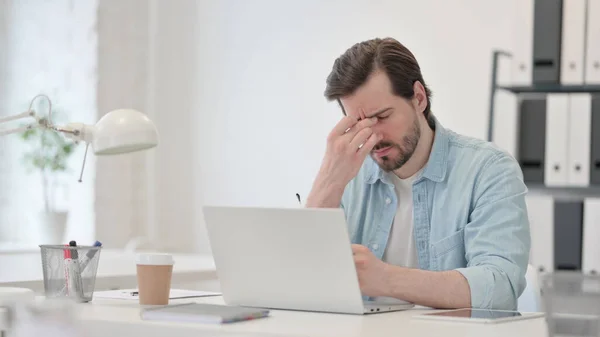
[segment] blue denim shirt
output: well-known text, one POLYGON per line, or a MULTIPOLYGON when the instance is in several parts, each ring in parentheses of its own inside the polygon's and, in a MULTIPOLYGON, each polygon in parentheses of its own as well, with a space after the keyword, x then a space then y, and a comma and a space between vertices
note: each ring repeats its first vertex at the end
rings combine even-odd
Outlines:
MULTIPOLYGON (((519 165, 512 156, 488 142, 460 135, 444 127, 436 120, 436 131, 431 153, 426 165, 413 183, 413 203, 414 239, 416 243, 419 268, 432 271, 455 270, 463 274, 470 286, 472 307, 516 310, 518 298, 526 286, 525 274, 527 269, 530 247, 530 232, 525 197, 527 190, 519 165)), ((382 169, 368 156, 357 175, 346 187, 340 204, 345 214, 352 243, 366 245, 380 260, 384 253, 398 203, 391 176, 382 169)))

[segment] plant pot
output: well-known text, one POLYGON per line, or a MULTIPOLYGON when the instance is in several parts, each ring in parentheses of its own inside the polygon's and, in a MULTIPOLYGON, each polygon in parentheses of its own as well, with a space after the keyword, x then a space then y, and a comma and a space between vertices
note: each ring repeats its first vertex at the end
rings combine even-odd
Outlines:
POLYGON ((37 231, 37 244, 65 244, 64 238, 68 216, 68 211, 53 211, 47 212, 43 211, 38 214, 36 233, 37 231))

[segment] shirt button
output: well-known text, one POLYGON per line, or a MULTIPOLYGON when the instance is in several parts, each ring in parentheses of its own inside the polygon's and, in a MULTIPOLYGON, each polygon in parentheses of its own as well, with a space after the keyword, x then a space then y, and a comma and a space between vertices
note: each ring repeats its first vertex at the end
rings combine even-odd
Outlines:
POLYGON ((391 203, 391 199, 390 198, 386 198, 385 202, 386 204, 390 204, 391 203))
POLYGON ((377 245, 379 244, 373 244, 372 247, 374 250, 377 250, 379 246, 377 245))

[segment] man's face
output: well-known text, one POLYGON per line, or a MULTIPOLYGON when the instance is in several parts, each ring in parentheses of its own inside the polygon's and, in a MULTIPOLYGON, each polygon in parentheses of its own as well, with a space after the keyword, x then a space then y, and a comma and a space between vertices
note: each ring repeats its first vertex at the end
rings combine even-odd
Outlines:
POLYGON ((382 140, 375 146, 370 155, 384 171, 393 171, 399 169, 411 158, 418 144, 421 134, 421 123, 425 121, 422 113, 417 113, 418 103, 412 100, 408 100, 393 94, 391 83, 384 72, 376 72, 360 87, 350 96, 341 98, 341 102, 347 115, 360 119, 375 117, 379 120, 372 128, 374 132, 382 135, 382 140))

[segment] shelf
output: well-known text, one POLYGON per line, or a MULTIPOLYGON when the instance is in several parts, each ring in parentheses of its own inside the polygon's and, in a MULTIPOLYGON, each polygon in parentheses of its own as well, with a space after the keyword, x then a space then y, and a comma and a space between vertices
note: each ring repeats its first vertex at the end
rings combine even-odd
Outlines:
POLYGON ((542 195, 551 196, 556 199, 573 200, 581 200, 585 198, 596 198, 600 197, 600 186, 596 185, 577 187, 555 187, 547 186, 541 183, 524 181, 527 187, 530 195, 542 195))
POLYGON ((549 84, 537 84, 530 86, 498 86, 497 88, 501 90, 506 90, 516 94, 525 93, 600 93, 600 85, 571 85, 549 84))

